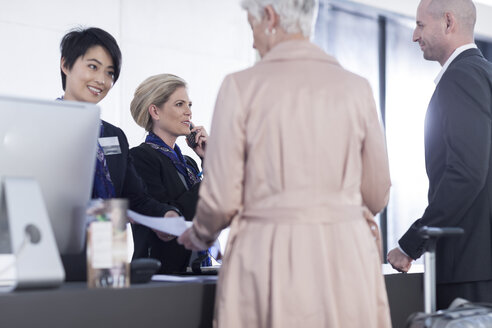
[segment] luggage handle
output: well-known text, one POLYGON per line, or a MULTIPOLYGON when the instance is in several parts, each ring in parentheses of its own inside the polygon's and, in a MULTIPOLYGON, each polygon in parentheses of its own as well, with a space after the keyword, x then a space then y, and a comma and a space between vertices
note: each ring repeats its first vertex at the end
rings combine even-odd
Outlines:
POLYGON ((454 227, 443 227, 445 228, 423 226, 423 227, 419 229, 419 235, 423 238, 429 240, 426 244, 426 251, 424 255, 424 262, 425 266, 424 277, 424 296, 425 300, 424 304, 426 313, 432 313, 436 311, 436 289, 435 266, 435 255, 436 245, 439 238, 456 236, 464 234, 464 230, 462 228, 454 227))
POLYGON ((419 232, 420 236, 426 239, 437 238, 449 236, 460 235, 464 233, 464 231, 462 228, 454 227, 446 227, 442 228, 434 227, 423 226, 423 227, 419 229, 419 232))

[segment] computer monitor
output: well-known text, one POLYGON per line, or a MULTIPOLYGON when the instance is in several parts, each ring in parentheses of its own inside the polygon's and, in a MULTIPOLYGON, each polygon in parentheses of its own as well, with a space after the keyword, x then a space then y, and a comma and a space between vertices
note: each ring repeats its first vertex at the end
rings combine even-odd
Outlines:
MULTIPOLYGON (((91 196, 100 123, 100 109, 94 104, 65 101, 53 101, 30 99, 6 96, 0 96, 0 201, 0 207, 5 205, 5 197, 2 185, 8 177, 32 178, 38 182, 47 212, 60 254, 66 254, 82 252, 85 236, 85 209, 91 196)), ((0 208, 0 216, 7 216, 5 208, 0 208)), ((30 199, 22 199, 27 207, 31 206, 30 199)), ((0 226, 0 230, 5 234, 5 227, 0 226)))

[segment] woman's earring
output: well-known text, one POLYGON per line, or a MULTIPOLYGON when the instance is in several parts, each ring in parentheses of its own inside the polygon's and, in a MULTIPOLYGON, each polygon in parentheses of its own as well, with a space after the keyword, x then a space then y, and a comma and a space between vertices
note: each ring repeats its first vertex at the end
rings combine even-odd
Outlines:
POLYGON ((272 28, 271 33, 273 35, 277 34, 276 33, 276 29, 274 28, 272 28))
POLYGON ((264 34, 268 36, 270 34, 270 30, 269 32, 268 28, 266 28, 264 33, 266 33, 264 34))

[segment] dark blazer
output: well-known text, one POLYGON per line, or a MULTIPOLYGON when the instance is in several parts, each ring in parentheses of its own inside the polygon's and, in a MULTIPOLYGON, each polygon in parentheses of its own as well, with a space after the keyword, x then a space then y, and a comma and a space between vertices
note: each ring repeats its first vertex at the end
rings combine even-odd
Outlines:
POLYGON ((103 137, 108 137, 117 136, 120 146, 121 154, 109 155, 105 156, 112 181, 115 189, 116 198, 127 198, 129 201, 129 208, 138 213, 151 216, 163 216, 168 211, 175 208, 152 198, 145 188, 145 184, 136 172, 132 159, 129 155, 129 144, 123 131, 119 128, 104 121, 102 121, 104 128, 103 137))
MULTIPOLYGON (((192 220, 194 216, 198 199, 198 190, 200 184, 196 184, 189 190, 187 190, 183 181, 178 174, 178 172, 172 162, 168 157, 144 143, 139 146, 131 149, 130 152, 134 160, 135 166, 138 173, 146 183, 148 191, 152 197, 160 201, 176 206, 187 220, 192 220)), ((158 258, 162 264, 161 273, 184 272, 188 265, 191 253, 182 246, 177 243, 176 239, 166 242, 159 239, 153 231, 146 227, 139 225, 132 225, 135 249, 134 254, 134 258, 146 257, 158 258)), ((188 156, 184 156, 187 162, 199 171, 196 162, 188 156)))
POLYGON ((492 64, 486 60, 478 49, 469 49, 460 54, 450 65, 443 75, 435 90, 428 107, 425 124, 425 149, 426 169, 429 180, 428 205, 422 217, 414 223, 399 241, 401 248, 415 260, 422 255, 425 241, 418 236, 418 229, 424 225, 442 227, 451 226, 462 227, 465 231, 465 236, 440 239, 438 243, 436 257, 436 283, 450 283, 492 280, 492 150, 492 130, 491 126, 492 112, 492 64))
MULTIPOLYGON (((168 210, 177 210, 174 206, 160 202, 151 198, 145 188, 145 184, 137 174, 134 167, 132 159, 129 155, 129 147, 128 142, 124 133, 121 129, 106 122, 102 121, 104 131, 102 137, 110 137, 117 136, 121 150, 120 154, 109 155, 105 156, 109 171, 115 190, 115 196, 118 198, 127 198, 129 201, 129 208, 134 211, 149 216, 163 216, 168 210)), ((82 253, 74 254, 62 255, 62 261, 65 269, 67 281, 82 281, 86 280, 86 254, 85 249, 82 253)))

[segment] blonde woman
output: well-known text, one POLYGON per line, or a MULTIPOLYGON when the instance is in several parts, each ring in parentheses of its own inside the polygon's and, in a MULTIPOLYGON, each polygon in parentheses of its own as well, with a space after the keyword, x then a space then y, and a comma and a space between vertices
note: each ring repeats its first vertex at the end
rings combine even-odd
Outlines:
MULTIPOLYGON (((207 137, 207 133, 202 126, 193 127, 191 122, 192 116, 191 108, 192 104, 188 96, 185 81, 177 76, 169 74, 160 74, 148 78, 139 85, 135 92, 134 98, 131 103, 131 113, 136 123, 145 129, 148 133, 145 142, 130 150, 137 172, 145 182, 149 193, 154 199, 171 204, 177 207, 186 219, 191 220, 195 213, 201 176, 197 163, 190 157, 184 156, 176 143, 177 137, 189 135, 193 131, 194 137, 193 151, 203 160, 207 137)), ((160 260, 162 264, 160 273, 172 273, 185 271, 190 259, 191 252, 187 250, 176 242, 175 236, 160 233, 143 226, 136 224, 132 226, 135 246, 134 258, 150 257, 160 260)))

